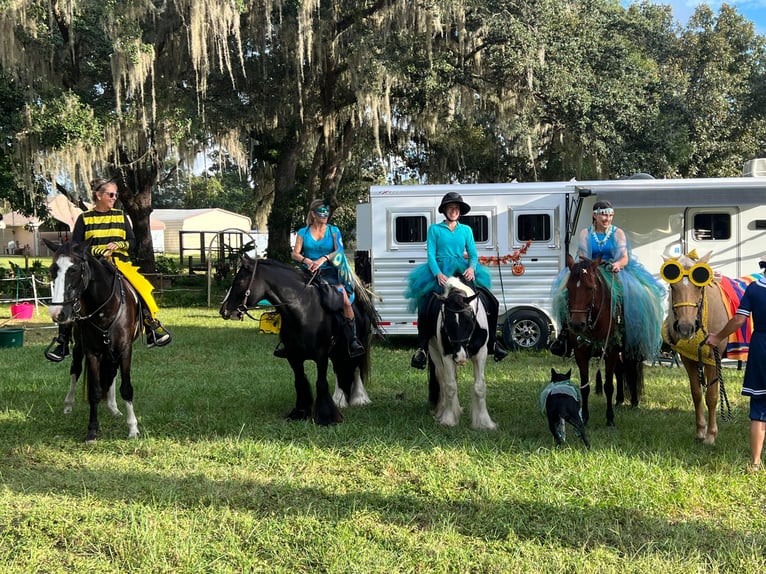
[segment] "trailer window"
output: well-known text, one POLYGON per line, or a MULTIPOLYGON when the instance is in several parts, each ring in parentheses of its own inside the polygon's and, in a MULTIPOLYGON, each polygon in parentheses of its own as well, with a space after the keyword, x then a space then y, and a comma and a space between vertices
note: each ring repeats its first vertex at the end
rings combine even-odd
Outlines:
POLYGON ((694 215, 694 229, 693 231, 695 240, 729 240, 731 237, 731 218, 729 213, 699 213, 694 215))
POLYGON ((460 222, 472 228, 474 239, 476 243, 483 243, 488 241, 489 237, 489 223, 487 215, 465 215, 460 218, 460 222))
POLYGON ((549 214, 520 214, 517 220, 518 232, 518 239, 520 242, 533 241, 550 241, 551 237, 551 218, 549 214))
POLYGON ((427 220, 425 216, 416 215, 418 216, 400 216, 395 218, 395 239, 397 243, 425 243, 427 238, 427 220))

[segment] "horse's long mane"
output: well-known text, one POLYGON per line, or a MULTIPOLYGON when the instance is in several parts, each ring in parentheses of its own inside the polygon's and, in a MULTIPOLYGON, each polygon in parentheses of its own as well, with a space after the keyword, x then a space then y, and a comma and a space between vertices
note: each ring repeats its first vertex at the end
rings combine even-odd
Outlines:
MULTIPOLYGON (((370 321, 374 332, 378 335, 383 335, 382 331, 379 325, 380 321, 380 316, 374 305, 374 301, 375 295, 364 283, 352 269, 351 272, 354 284, 354 290, 356 302, 365 315, 370 321)), ((248 258, 259 265, 263 265, 285 273, 299 281, 306 283, 309 277, 302 271, 293 266, 274 259, 265 258, 256 260, 248 258)))

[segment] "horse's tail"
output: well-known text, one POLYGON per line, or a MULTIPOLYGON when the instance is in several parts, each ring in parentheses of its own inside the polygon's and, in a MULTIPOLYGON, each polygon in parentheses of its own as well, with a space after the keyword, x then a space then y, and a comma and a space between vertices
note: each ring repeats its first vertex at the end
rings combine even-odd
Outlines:
POLYGON ((355 287, 355 302, 358 308, 369 321, 371 328, 370 332, 380 336, 384 335, 380 326, 381 318, 374 304, 375 295, 352 270, 352 276, 355 287))

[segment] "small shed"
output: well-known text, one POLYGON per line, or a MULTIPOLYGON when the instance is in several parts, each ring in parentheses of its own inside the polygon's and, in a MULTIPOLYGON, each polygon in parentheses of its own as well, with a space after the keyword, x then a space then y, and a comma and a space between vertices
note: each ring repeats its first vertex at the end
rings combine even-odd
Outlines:
MULTIPOLYGON (((228 229, 236 229, 248 234, 252 226, 250 218, 246 216, 218 208, 206 208, 204 209, 155 209, 152 213, 153 218, 164 224, 164 251, 168 253, 179 254, 181 250, 181 232, 184 232, 183 249, 204 249, 208 246, 203 244, 211 235, 228 229)), ((159 251, 158 245, 154 250, 159 251)))

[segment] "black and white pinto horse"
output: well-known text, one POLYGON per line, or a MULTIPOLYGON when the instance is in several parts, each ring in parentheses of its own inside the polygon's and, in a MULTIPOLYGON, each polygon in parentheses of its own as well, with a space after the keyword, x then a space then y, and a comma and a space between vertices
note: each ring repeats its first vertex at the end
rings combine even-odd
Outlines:
POLYGON ((49 310, 51 318, 58 324, 74 324, 74 345, 72 365, 70 369, 70 386, 65 403, 64 413, 71 412, 77 382, 83 370, 82 359, 86 362, 86 382, 90 413, 86 442, 94 442, 99 431, 98 405, 106 397, 109 410, 115 415, 120 415, 115 398, 115 388, 118 369, 120 374, 120 394, 125 403, 130 438, 139 437, 139 431, 133 405, 133 389, 131 381, 131 367, 133 343, 140 333, 141 327, 139 298, 134 289, 111 263, 91 256, 89 242, 60 244, 44 239, 45 244, 55 253, 50 270, 52 281, 52 298, 49 310))
POLYGON ((370 349, 373 325, 377 323, 377 314, 367 292, 362 288, 358 289, 353 303, 357 335, 367 351, 361 357, 350 358, 348 351, 348 344, 335 320, 343 305, 342 296, 332 287, 312 281, 307 283, 306 276, 291 266, 271 259, 254 259, 244 256, 219 311, 224 319, 240 319, 261 300, 268 300, 281 316, 280 338, 284 346, 288 361, 293 371, 296 394, 296 404, 287 416, 288 420, 302 420, 313 419, 318 425, 328 425, 341 422, 344 418, 338 407, 365 405, 370 402, 364 385, 370 374, 370 349), (306 360, 315 361, 317 368, 316 395, 315 401, 303 366, 306 360), (336 390, 331 398, 327 374, 330 360, 336 375, 336 390))
POLYGON ((450 277, 445 285, 443 295, 435 295, 439 305, 431 307, 437 312, 428 314, 435 319, 433 334, 429 341, 429 397, 431 404, 435 406, 434 417, 441 425, 456 426, 462 413, 457 391, 458 367, 467 363, 469 358, 473 364, 474 380, 472 395, 472 428, 494 430, 497 424, 489 417, 486 404, 485 366, 488 355, 488 323, 486 310, 478 294, 457 277, 450 277))

